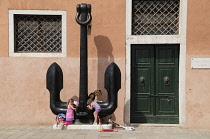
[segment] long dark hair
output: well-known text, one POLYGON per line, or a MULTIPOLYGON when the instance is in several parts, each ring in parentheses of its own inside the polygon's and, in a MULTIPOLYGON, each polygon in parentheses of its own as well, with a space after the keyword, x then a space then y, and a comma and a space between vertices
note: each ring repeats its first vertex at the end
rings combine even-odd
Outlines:
POLYGON ((71 100, 70 98, 66 104, 67 108, 70 102, 74 102, 74 99, 71 98, 71 100))
POLYGON ((89 96, 93 95, 94 97, 92 99, 94 102, 95 98, 95 94, 94 93, 90 93, 88 97, 88 99, 92 98, 89 96))

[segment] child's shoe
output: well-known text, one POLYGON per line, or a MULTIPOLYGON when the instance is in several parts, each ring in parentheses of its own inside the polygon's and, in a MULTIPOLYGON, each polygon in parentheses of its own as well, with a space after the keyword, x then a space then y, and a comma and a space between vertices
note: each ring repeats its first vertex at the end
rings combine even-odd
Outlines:
POLYGON ((96 121, 95 123, 94 121, 93 125, 97 125, 96 121))

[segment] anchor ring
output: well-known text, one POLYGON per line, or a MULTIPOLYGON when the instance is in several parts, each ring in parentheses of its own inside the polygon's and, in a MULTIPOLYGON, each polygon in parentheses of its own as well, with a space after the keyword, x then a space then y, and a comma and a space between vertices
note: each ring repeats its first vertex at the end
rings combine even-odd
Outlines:
POLYGON ((87 5, 88 11, 87 18, 88 16, 87 21, 82 22, 82 21, 79 20, 79 17, 81 13, 80 5, 77 5, 77 13, 75 19, 78 24, 83 25, 87 25, 91 22, 92 18, 90 11, 91 13, 91 6, 89 5, 87 5))

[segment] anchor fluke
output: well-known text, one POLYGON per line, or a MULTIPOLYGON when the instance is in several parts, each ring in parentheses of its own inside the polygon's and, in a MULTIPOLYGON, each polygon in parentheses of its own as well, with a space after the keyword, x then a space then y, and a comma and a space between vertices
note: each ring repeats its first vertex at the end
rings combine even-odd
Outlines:
POLYGON ((118 92, 120 88, 121 90, 121 72, 118 66, 113 62, 107 68, 105 72, 105 84, 104 86, 108 93, 108 98, 106 102, 99 102, 100 107, 101 105, 101 110, 99 114, 102 118, 103 117, 110 115, 116 110, 118 101, 118 92))
POLYGON ((50 95, 50 107, 52 112, 56 115, 60 113, 66 113, 66 103, 61 101, 60 98, 60 92, 63 88, 63 74, 62 70, 58 64, 54 62, 48 69, 46 77, 46 84, 48 91, 49 89, 50 95))

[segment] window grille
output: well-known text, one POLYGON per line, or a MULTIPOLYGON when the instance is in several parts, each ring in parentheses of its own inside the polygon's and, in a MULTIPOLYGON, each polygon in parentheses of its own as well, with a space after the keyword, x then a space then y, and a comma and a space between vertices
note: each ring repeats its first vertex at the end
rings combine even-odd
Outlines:
POLYGON ((14 47, 15 52, 22 52, 26 53, 41 52, 47 53, 50 52, 50 53, 54 52, 58 53, 62 52, 62 19, 61 15, 23 15, 15 14, 14 17, 14 22, 15 33, 14 38, 15 36, 15 49, 14 47))
POLYGON ((132 3, 132 35, 178 35, 179 33, 179 10, 180 0, 133 0, 132 3))

